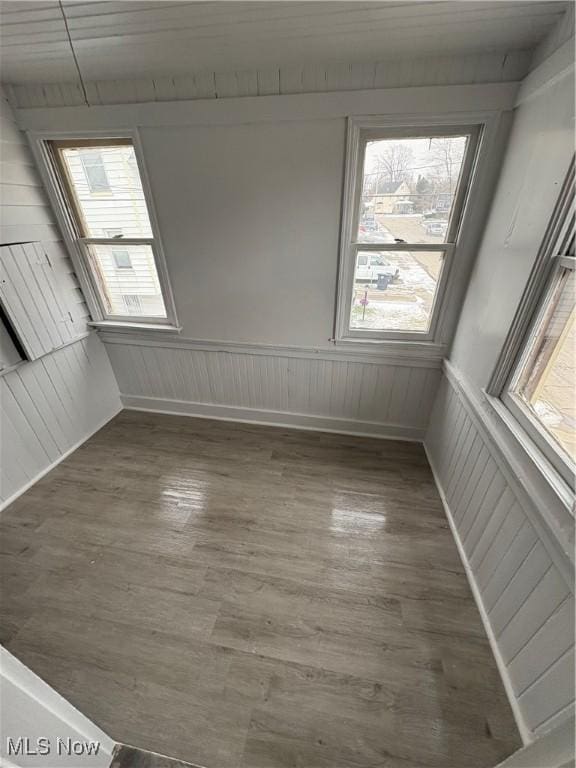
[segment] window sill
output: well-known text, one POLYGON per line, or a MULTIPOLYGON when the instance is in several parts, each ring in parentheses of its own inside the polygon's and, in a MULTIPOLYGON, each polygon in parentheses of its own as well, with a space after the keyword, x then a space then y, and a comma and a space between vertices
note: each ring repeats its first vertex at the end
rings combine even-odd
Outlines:
POLYGON ((116 332, 120 333, 135 332, 141 333, 148 331, 156 333, 160 332, 167 334, 178 334, 182 331, 182 327, 168 324, 156 323, 158 324, 147 323, 108 321, 89 321, 88 325, 94 328, 108 332, 116 332))
POLYGON ((432 341, 407 339, 371 339, 363 337, 354 338, 344 337, 333 340, 334 348, 370 352, 375 354, 382 353, 387 353, 410 356, 417 356, 424 359, 437 358, 443 358, 446 354, 446 345, 432 341))
POLYGON ((568 512, 572 513, 574 502, 574 494, 561 475, 534 442, 504 403, 498 398, 482 390, 486 402, 490 407, 495 417, 502 427, 506 429, 518 447, 519 451, 528 459, 547 484, 563 506, 568 512))

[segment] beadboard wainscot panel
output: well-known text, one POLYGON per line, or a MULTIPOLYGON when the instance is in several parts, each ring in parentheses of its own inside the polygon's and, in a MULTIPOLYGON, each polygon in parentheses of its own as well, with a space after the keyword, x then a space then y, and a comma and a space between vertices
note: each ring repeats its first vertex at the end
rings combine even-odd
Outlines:
POLYGON ((88 311, 69 257, 61 241, 53 213, 49 206, 27 145, 4 98, 0 95, 0 157, 2 176, 0 187, 0 231, 2 251, 9 251, 12 274, 27 274, 20 298, 21 316, 29 319, 31 334, 46 337, 48 325, 52 332, 47 345, 38 350, 39 357, 33 361, 24 360, 1 322, 0 371, 0 509, 8 504, 118 412, 121 407, 116 383, 104 346, 88 325, 88 311))
POLYGON ((125 407, 227 419, 240 420, 406 439, 422 440, 440 377, 441 357, 389 359, 345 351, 299 349, 179 340, 171 342, 121 339, 118 334, 108 333, 103 336, 125 407))
MULTIPOLYGON (((511 51, 402 58, 398 59, 330 64, 326 65, 317 63, 251 70, 201 71, 153 78, 89 81, 85 83, 89 105, 101 105, 247 97, 304 93, 331 92, 371 89, 520 81, 528 73, 531 56, 530 50, 509 50, 511 51)), ((47 107, 80 106, 85 104, 85 96, 78 82, 57 82, 42 84, 7 84, 4 88, 13 108, 24 109, 47 107)))
POLYGON ((473 400, 454 368, 448 364, 440 382, 425 442, 425 446, 440 492, 514 711, 525 743, 574 716, 574 595, 573 566, 543 522, 519 476, 491 436, 479 405, 473 400))
POLYGON ((121 409, 116 382, 104 347, 94 332, 81 339, 32 362, 24 362, 0 378, 0 450, 2 458, 0 476, 0 509, 6 506, 114 416, 121 409))

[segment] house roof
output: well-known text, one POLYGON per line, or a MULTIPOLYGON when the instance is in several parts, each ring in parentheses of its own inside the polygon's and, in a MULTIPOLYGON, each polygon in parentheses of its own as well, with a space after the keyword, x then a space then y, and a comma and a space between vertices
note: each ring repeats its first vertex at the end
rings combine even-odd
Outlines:
POLYGON ((377 194, 393 194, 405 183, 403 179, 402 181, 383 182, 381 181, 378 185, 377 194))

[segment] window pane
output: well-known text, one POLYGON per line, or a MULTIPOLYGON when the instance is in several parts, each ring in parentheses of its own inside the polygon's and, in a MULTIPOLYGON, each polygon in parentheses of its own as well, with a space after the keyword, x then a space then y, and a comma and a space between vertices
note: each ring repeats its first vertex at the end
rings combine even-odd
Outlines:
POLYGON ((90 193, 105 192, 110 191, 110 186, 101 153, 96 150, 87 150, 79 153, 81 161, 86 178, 90 193))
POLYGON ((533 415, 565 453, 576 463, 576 439, 575 435, 576 419, 576 344, 575 273, 571 270, 563 270, 560 276, 540 326, 535 335, 531 353, 518 380, 515 391, 529 408, 533 415))
POLYGON ((362 194, 360 203, 358 241, 390 243, 398 238, 410 243, 440 243, 446 240, 468 141, 466 136, 437 137, 375 140, 367 142, 364 163, 362 194))
POLYGON ((151 237, 152 233, 146 204, 137 165, 133 145, 119 145, 90 148, 65 148, 60 150, 75 197, 78 210, 81 216, 84 236, 91 237, 107 237, 109 230, 128 238, 151 237))
POLYGON ((359 251, 357 255, 350 321, 350 328, 379 331, 426 332, 429 328, 432 309, 443 262, 443 253, 434 251, 402 252, 385 251, 379 252, 359 251))
POLYGON ((150 317, 167 318, 152 249, 149 245, 124 245, 120 248, 114 245, 89 245, 89 252, 94 274, 96 277, 107 315, 112 316, 123 316, 132 315, 150 317), (119 267, 118 259, 130 268, 119 267))

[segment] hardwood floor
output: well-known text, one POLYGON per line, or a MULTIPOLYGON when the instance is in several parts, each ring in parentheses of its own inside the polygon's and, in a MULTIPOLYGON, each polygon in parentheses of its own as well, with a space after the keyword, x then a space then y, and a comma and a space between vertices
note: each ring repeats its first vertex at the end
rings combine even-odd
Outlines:
POLYGON ((421 446, 414 444, 124 411, 5 511, 0 518, 2 643, 118 741, 212 768, 425 768, 491 768, 521 743, 421 446))
POLYGON ((113 757, 109 768, 199 768, 198 766, 172 759, 152 752, 146 751, 120 744, 117 744, 115 749, 113 757))

